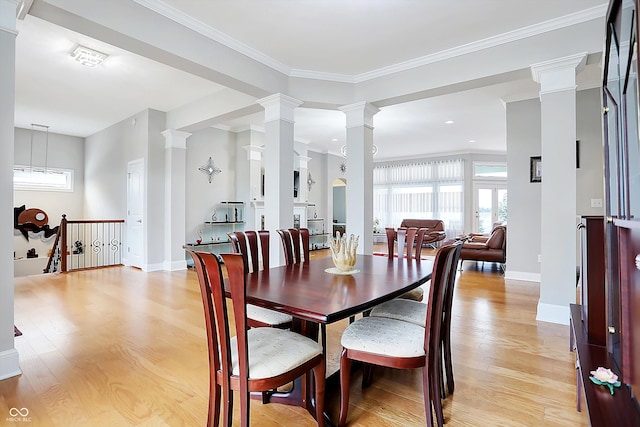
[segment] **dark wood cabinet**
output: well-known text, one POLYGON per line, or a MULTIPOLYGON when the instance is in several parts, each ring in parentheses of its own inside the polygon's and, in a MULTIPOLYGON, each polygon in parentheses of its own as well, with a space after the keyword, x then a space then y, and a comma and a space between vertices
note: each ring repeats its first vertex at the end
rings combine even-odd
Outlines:
POLYGON ((580 231, 580 244, 581 260, 580 264, 581 312, 581 318, 590 343, 605 347, 607 340, 607 312, 605 304, 605 220, 603 216, 582 216, 578 227, 580 231))
POLYGON ((595 219, 600 225, 591 228, 598 233, 590 233, 589 219, 580 225, 583 236, 583 281, 582 307, 571 306, 572 331, 578 356, 578 366, 592 425, 627 425, 640 426, 640 413, 638 402, 640 391, 640 141, 638 129, 639 100, 637 79, 638 63, 637 23, 638 0, 611 0, 606 17, 605 55, 603 63, 603 107, 605 191, 605 217, 601 220, 595 219), (623 383, 613 397, 588 382, 589 373, 601 364, 613 370, 623 383), (596 234, 603 231, 602 242, 596 234), (604 251, 601 255, 597 255, 598 250, 604 251))

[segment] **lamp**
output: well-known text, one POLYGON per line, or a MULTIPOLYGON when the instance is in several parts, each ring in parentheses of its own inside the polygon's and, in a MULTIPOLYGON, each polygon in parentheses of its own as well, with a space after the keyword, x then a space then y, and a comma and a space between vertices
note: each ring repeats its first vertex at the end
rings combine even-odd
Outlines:
POLYGON ((69 54, 73 58, 82 65, 92 68, 99 65, 107 59, 109 55, 92 49, 81 45, 76 45, 69 54))

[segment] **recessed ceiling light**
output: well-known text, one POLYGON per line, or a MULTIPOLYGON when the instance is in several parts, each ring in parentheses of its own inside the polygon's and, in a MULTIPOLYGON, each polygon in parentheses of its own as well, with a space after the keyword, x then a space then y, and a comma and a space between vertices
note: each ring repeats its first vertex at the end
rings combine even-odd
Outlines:
POLYGON ((107 59, 108 55, 104 53, 96 51, 87 47, 80 45, 76 45, 70 53, 70 56, 74 58, 78 62, 82 65, 92 68, 99 65, 107 59))
POLYGON ((473 139, 472 139, 468 141, 470 142, 468 143, 474 143, 477 141, 473 139))
POLYGON ((337 138, 333 138, 332 140, 333 142, 337 142, 339 140, 337 138))
POLYGON ((445 121, 445 124, 452 124, 455 122, 452 120, 449 120, 445 121))

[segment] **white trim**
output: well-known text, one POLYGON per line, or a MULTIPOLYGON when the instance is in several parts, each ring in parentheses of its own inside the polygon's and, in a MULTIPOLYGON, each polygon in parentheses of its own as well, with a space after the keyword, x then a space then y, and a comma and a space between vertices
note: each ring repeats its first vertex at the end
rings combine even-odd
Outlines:
POLYGON ((12 349, 0 352, 0 380, 2 380, 16 376, 21 375, 22 373, 19 364, 19 355, 18 351, 14 347, 12 349))
POLYGON ((541 303, 539 301, 537 308, 537 313, 536 320, 565 325, 569 325, 570 314, 569 305, 563 306, 541 303))
POLYGON ((134 2, 225 46, 290 77, 313 79, 347 83, 358 83, 445 60, 535 36, 551 31, 594 20, 604 18, 608 5, 604 4, 571 14, 470 43, 382 68, 352 76, 343 74, 318 72, 309 70, 294 69, 208 25, 159 0, 133 0, 134 2))
POLYGON ((540 283, 541 279, 541 275, 539 273, 521 272, 517 271, 507 270, 504 275, 505 279, 512 280, 535 282, 540 283))
POLYGON ((185 260, 171 261, 165 261, 164 264, 164 268, 163 266, 164 271, 176 271, 183 270, 187 269, 187 265, 186 258, 185 260))
POLYGON ((163 271, 164 269, 164 263, 156 263, 154 264, 147 264, 143 265, 142 270, 142 271, 146 272, 163 271))

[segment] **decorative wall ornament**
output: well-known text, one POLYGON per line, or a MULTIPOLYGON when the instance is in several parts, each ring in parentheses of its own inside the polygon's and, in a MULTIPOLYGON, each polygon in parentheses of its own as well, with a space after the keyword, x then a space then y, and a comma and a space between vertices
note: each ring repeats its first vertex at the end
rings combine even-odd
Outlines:
POLYGON ((209 184, 210 183, 211 183, 214 176, 222 172, 221 170, 217 168, 213 162, 212 157, 209 157, 207 164, 200 167, 199 170, 204 173, 208 175, 209 184))
POLYGON ((339 167, 340 171, 344 174, 346 172, 347 166, 345 162, 342 162, 339 167))
POLYGON ((310 172, 308 172, 307 185, 308 183, 308 189, 309 193, 311 191, 312 187, 316 182, 315 179, 314 181, 310 172))
POLYGON ((48 216, 44 210, 37 208, 32 208, 26 209, 25 205, 18 207, 14 207, 14 229, 21 234, 29 242, 29 233, 33 233, 31 237, 37 236, 44 240, 53 236, 57 233, 59 226, 52 228, 48 225, 48 216))

